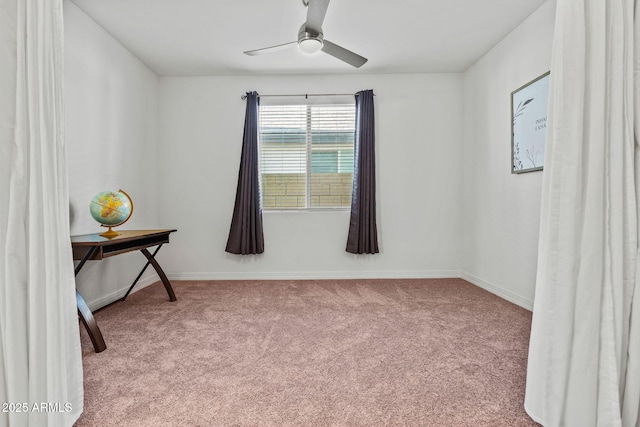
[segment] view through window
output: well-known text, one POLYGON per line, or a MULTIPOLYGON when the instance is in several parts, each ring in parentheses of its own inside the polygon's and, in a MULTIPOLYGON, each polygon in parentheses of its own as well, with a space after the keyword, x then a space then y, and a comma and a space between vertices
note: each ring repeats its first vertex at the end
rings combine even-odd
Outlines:
POLYGON ((354 163, 355 104, 318 105, 261 105, 259 119, 261 193, 263 209, 341 208, 350 206, 354 163))

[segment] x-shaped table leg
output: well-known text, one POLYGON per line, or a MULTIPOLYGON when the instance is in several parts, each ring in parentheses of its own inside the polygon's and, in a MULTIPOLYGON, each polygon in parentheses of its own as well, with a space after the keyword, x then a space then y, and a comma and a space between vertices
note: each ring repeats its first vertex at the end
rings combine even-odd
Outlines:
MULTIPOLYGON (((100 353, 106 349, 106 344, 92 312, 81 294, 76 289, 76 299, 78 312, 92 342, 96 353, 100 353)), ((94 246, 88 251, 76 267, 75 270, 75 275, 76 277, 88 259, 92 257, 98 248, 94 246)))
POLYGON ((144 272, 150 264, 153 266, 161 280, 168 294, 170 301, 176 301, 176 298, 170 282, 162 269, 155 259, 155 256, 163 245, 161 243, 152 254, 145 248, 140 250, 147 259, 148 261, 140 272, 135 280, 126 293, 121 299, 121 301, 124 301, 133 289, 141 277, 144 272))

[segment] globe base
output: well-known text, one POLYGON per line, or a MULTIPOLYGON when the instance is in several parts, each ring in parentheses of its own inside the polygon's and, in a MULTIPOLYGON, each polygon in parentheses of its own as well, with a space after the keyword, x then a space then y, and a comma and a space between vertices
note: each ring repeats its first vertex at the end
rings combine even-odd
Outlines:
POLYGON ((107 231, 103 233, 100 233, 99 235, 106 238, 112 238, 120 235, 121 234, 115 231, 111 229, 113 228, 109 226, 107 231))

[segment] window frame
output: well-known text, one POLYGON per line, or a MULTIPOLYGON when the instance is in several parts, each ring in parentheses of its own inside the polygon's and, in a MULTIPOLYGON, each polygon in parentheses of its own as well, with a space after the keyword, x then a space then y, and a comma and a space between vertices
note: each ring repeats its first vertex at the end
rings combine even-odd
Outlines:
MULTIPOLYGON (((312 206, 312 177, 313 163, 312 154, 314 153, 313 146, 313 140, 312 113, 313 107, 324 106, 337 106, 346 105, 353 106, 353 127, 352 132, 355 140, 355 101, 351 102, 342 101, 324 102, 320 103, 308 102, 301 103, 299 102, 271 103, 259 105, 258 120, 258 137, 259 155, 258 170, 260 190, 260 199, 262 212, 309 212, 348 211, 351 209, 351 203, 340 206, 312 206), (304 129, 305 133, 305 165, 304 169, 305 183, 305 207, 288 207, 283 206, 269 207, 265 207, 264 204, 263 167, 263 136, 261 123, 262 115, 262 108, 272 106, 288 106, 305 107, 305 125, 304 129)), ((327 147, 327 152, 335 153, 336 157, 336 174, 347 173, 350 172, 339 172, 344 169, 343 164, 349 161, 344 159, 348 155, 338 147, 327 147)), ((353 139, 350 146, 352 150, 351 189, 353 186, 353 177, 355 169, 355 141, 353 139)), ((325 150, 317 150, 321 152, 325 150)))

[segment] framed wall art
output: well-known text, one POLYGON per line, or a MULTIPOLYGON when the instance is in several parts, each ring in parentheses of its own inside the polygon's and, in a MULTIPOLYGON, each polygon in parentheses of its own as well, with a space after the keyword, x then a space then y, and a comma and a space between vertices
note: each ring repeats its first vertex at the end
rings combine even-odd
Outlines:
POLYGON ((549 89, 549 71, 512 92, 511 97, 511 109, 512 121, 511 125, 512 173, 516 174, 521 173, 542 170, 544 165, 544 150, 547 126, 547 105, 549 89))

